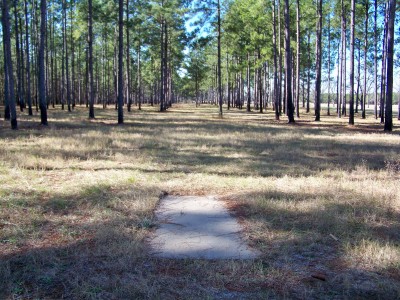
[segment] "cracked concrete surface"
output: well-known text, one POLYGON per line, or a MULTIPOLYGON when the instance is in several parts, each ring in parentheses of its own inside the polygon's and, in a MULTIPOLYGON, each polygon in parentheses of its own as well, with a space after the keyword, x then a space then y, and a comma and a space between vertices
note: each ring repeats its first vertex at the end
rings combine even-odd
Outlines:
POLYGON ((241 239, 240 234, 242 228, 235 218, 231 216, 221 201, 218 201, 215 197, 185 196, 168 196, 162 199, 156 213, 159 225, 154 236, 150 241, 153 253, 156 257, 184 259, 186 258, 195 259, 253 259, 257 257, 259 253, 252 249, 241 239))

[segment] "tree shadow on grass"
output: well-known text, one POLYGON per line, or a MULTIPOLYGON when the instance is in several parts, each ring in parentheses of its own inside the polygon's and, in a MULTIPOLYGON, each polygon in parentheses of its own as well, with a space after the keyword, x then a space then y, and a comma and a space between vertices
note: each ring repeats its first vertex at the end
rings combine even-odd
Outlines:
POLYGON ((0 297, 9 298, 17 297, 24 298, 50 298, 54 299, 69 298, 123 298, 137 297, 142 298, 145 292, 143 288, 136 288, 132 282, 141 280, 138 271, 138 263, 145 253, 141 234, 136 234, 134 230, 128 231, 126 223, 130 220, 117 220, 115 224, 101 223, 93 226, 85 225, 85 231, 92 234, 84 238, 80 237, 78 241, 65 244, 57 245, 57 241, 49 241, 48 245, 34 249, 15 253, 11 256, 0 256, 0 272, 2 279, 0 286, 0 297))
MULTIPOLYGON (((358 200, 351 199, 340 201, 336 200, 338 195, 330 192, 319 194, 300 192, 265 191, 236 195, 234 201, 228 197, 225 199, 235 215, 247 224, 249 238, 252 245, 261 250, 263 263, 292 274, 299 282, 299 286, 290 288, 294 294, 298 291, 307 291, 309 298, 350 297, 394 299, 400 297, 400 266, 395 255, 391 261, 380 258, 379 251, 385 251, 390 244, 392 251, 399 251, 400 243, 400 213, 388 205, 379 205, 380 199, 358 200), (359 248, 355 254, 351 252, 359 248), (315 202, 315 206, 310 204, 315 202)), ((343 189, 339 194, 354 197, 354 191, 343 189)))
MULTIPOLYGON (((88 221, 74 224, 67 230, 79 232, 79 235, 66 241, 58 241, 54 235, 41 244, 20 250, 8 255, 0 254, 0 298, 93 298, 100 299, 121 298, 152 299, 159 298, 202 297, 233 296, 243 299, 288 298, 373 298, 396 299, 399 294, 399 278, 394 276, 397 269, 391 270, 384 267, 369 268, 349 262, 345 251, 347 243, 357 244, 361 236, 380 243, 387 241, 398 243, 400 213, 388 213, 386 207, 377 207, 372 203, 330 203, 312 208, 308 211, 284 208, 281 204, 288 200, 297 203, 313 200, 318 201, 319 196, 312 193, 286 193, 275 191, 256 193, 245 193, 238 196, 241 201, 235 209, 237 213, 251 222, 262 224, 262 229, 266 235, 250 232, 253 245, 262 251, 262 257, 253 261, 228 260, 220 261, 156 259, 150 256, 146 241, 151 229, 144 219, 121 215, 94 223, 88 221), (371 224, 362 220, 369 212, 373 212, 393 226, 384 235, 371 224), (280 232, 273 239, 268 239, 268 232, 280 232), (261 208, 259 204, 269 199, 274 199, 261 208), (338 239, 333 239, 330 234, 338 239)), ((325 198, 334 198, 334 194, 326 193, 325 198)))

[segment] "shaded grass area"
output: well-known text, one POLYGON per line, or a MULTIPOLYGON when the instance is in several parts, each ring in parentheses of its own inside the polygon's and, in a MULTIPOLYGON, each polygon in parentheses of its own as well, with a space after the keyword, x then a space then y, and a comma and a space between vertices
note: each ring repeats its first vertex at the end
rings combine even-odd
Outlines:
POLYGON ((96 120, 88 121, 86 109, 78 108, 72 113, 49 109, 49 127, 40 127, 38 116, 20 118, 20 130, 12 132, 4 121, 0 122, 0 279, 0 298, 68 298, 91 299, 130 298, 157 299, 202 298, 220 299, 311 298, 400 298, 400 153, 400 129, 396 120, 393 134, 383 134, 374 119, 360 120, 355 128, 346 126, 346 120, 323 116, 321 123, 312 122, 312 116, 305 115, 293 126, 274 121, 273 112, 261 114, 232 110, 219 120, 216 107, 204 106, 197 109, 188 105, 179 105, 164 114, 148 108, 125 115, 125 125, 116 126, 116 111, 96 109, 96 120), (249 244, 261 251, 262 257, 253 261, 215 261, 154 259, 149 253, 147 241, 157 224, 153 212, 161 196, 166 193, 188 195, 215 194, 228 205, 244 226, 243 236, 249 244))

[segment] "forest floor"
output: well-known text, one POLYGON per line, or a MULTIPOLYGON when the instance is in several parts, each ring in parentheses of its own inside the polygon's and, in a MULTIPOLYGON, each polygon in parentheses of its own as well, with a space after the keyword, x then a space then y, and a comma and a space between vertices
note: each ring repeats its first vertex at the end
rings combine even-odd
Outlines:
POLYGON ((157 112, 156 108, 144 107, 142 111, 125 112, 125 125, 116 125, 117 114, 114 109, 95 108, 96 120, 89 120, 86 108, 78 106, 72 114, 58 108, 49 110, 49 127, 39 126, 39 116, 19 115, 19 131, 12 131, 8 122, 0 121, 0 298, 11 299, 122 299, 278 299, 367 298, 400 299, 400 122, 395 120, 395 130, 389 134, 383 133, 383 127, 371 115, 364 121, 357 115, 356 126, 347 126, 347 118, 327 117, 323 111, 321 123, 312 122, 314 116, 303 114, 295 125, 288 125, 285 118, 276 123, 273 113, 248 113, 234 109, 219 119, 216 106, 177 105, 164 113, 157 112), (168 195, 215 195, 226 204, 245 229, 242 235, 247 242, 261 253, 260 257, 251 261, 229 260, 179 260, 151 257, 148 241, 157 226, 154 212, 160 198, 168 195))

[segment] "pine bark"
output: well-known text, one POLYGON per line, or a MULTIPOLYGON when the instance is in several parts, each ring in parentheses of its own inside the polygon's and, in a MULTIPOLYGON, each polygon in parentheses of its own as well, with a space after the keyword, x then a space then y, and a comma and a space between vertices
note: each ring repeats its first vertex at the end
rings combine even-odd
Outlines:
POLYGON ((310 111, 310 94, 311 76, 311 69, 312 65, 311 58, 311 50, 310 33, 308 33, 307 49, 308 57, 308 63, 307 82, 307 92, 306 109, 306 113, 309 113, 310 111))
POLYGON ((2 10, 3 40, 4 55, 5 69, 5 75, 7 83, 5 85, 5 102, 9 109, 11 124, 11 129, 18 129, 17 122, 16 106, 15 97, 14 85, 13 68, 11 52, 10 24, 10 18, 8 5, 7 0, 3 0, 2 10))
POLYGON ((246 74, 247 82, 247 112, 250 112, 251 110, 251 97, 250 80, 250 55, 248 51, 247 56, 247 70, 246 74))
POLYGON ((31 86, 31 79, 30 72, 31 74, 30 65, 30 53, 29 34, 29 30, 28 25, 29 21, 28 6, 28 0, 24 0, 25 23, 25 40, 26 62, 26 99, 28 106, 28 113, 31 117, 33 114, 32 107, 31 86))
POLYGON ((320 121, 321 99, 321 81, 322 75, 321 77, 322 64, 321 59, 322 61, 322 0, 318 0, 317 7, 317 13, 318 19, 317 19, 316 42, 316 70, 315 93, 315 121, 320 121))
POLYGON ((88 67, 87 78, 88 92, 89 112, 89 116, 90 120, 95 118, 94 111, 94 90, 93 67, 93 39, 92 10, 93 10, 92 5, 92 0, 88 0, 88 64, 87 69, 88 67))
POLYGON ((292 76, 292 65, 290 43, 290 21, 289 4, 289 0, 285 0, 285 8, 284 12, 285 20, 285 67, 286 97, 287 111, 288 119, 288 123, 295 123, 294 116, 294 110, 292 96, 292 90, 291 86, 292 76))
POLYGON ((355 0, 351 0, 351 9, 350 42, 350 92, 349 113, 349 125, 354 125, 354 56, 355 32, 354 34, 355 26, 355 0))
POLYGON ((382 50, 382 58, 381 75, 382 73, 381 80, 381 86, 380 103, 380 107, 379 111, 380 121, 383 125, 384 121, 385 115, 385 106, 386 92, 385 94, 386 83, 387 77, 386 79, 387 71, 387 46, 388 34, 389 10, 389 6, 386 2, 385 7, 385 14, 384 31, 382 45, 383 43, 382 50))
POLYGON ((24 107, 24 100, 22 90, 22 80, 21 63, 21 59, 19 33, 19 28, 18 23, 19 15, 17 9, 17 0, 14 0, 14 8, 15 40, 16 57, 17 69, 17 93, 16 102, 19 103, 21 113, 23 111, 24 107))
POLYGON ((123 0, 119 0, 119 18, 118 25, 119 23, 118 29, 119 27, 118 36, 118 124, 123 124, 123 69, 123 0))
POLYGON ((296 102, 296 114, 299 119, 300 115, 299 109, 300 89, 300 33, 300 0, 296 0, 297 6, 296 15, 297 31, 297 35, 296 64, 296 92, 295 96, 296 102))
POLYGON ((393 103, 393 63, 394 41, 394 24, 396 8, 396 0, 389 0, 388 17, 387 42, 387 63, 386 68, 387 66, 386 85, 386 99, 385 114, 385 118, 384 131, 392 131, 393 127, 392 105, 393 103))
POLYGON ((274 101, 275 119, 278 120, 280 119, 279 107, 279 103, 278 84, 278 66, 277 57, 278 53, 277 48, 276 25, 276 9, 275 0, 272 0, 273 5, 272 10, 272 19, 273 25, 272 23, 273 29, 273 49, 274 71, 273 81, 274 101))
POLYGON ((218 32, 218 46, 217 44, 218 50, 217 48, 218 54, 217 62, 218 80, 218 92, 219 110, 219 114, 221 118, 223 114, 222 107, 223 103, 222 94, 222 90, 221 69, 221 17, 220 0, 218 0, 217 3, 217 12, 218 32))
MULTIPOLYGON (((264 108, 263 101, 263 93, 262 74, 262 66, 258 66, 257 71, 258 92, 259 106, 259 112, 262 113, 263 113, 263 106, 264 108)), ((259 48, 257 52, 258 63, 262 62, 261 61, 261 53, 259 48)))
POLYGON ((277 36, 278 46, 278 89, 279 109, 279 113, 286 112, 286 106, 282 98, 282 69, 282 57, 281 36, 281 11, 280 6, 281 8, 280 0, 277 0, 277 4, 278 26, 278 32, 277 36))
POLYGON ((365 119, 366 117, 366 111, 367 93, 367 61, 368 41, 368 28, 369 4, 369 0, 365 0, 365 22, 364 43, 364 76, 363 89, 364 99, 363 97, 362 118, 365 119))
POLYGON ((330 23, 331 19, 329 15, 328 17, 328 99, 327 115, 330 116, 331 94, 331 21, 330 23))
POLYGON ((130 43, 129 28, 128 24, 129 20, 129 0, 126 0, 126 91, 127 107, 127 111, 130 112, 131 110, 131 100, 130 93, 131 89, 130 82, 130 43))
POLYGON ((68 111, 71 112, 71 92, 70 87, 69 68, 69 57, 67 39, 67 30, 66 25, 67 21, 66 14, 66 0, 63 0, 63 46, 65 58, 65 72, 64 83, 67 101, 68 111))
POLYGON ((38 88, 39 96, 39 104, 41 116, 41 125, 48 125, 47 118, 47 106, 46 95, 45 72, 45 48, 47 20, 46 15, 47 11, 46 6, 46 0, 41 0, 40 3, 41 18, 40 27, 40 39, 38 60, 39 68, 38 88))
POLYGON ((378 72, 377 59, 378 61, 377 54, 378 41, 377 22, 377 21, 378 0, 375 0, 374 5, 374 78, 375 90, 374 111, 375 119, 379 118, 378 117, 378 111, 377 107, 378 103, 378 72))

